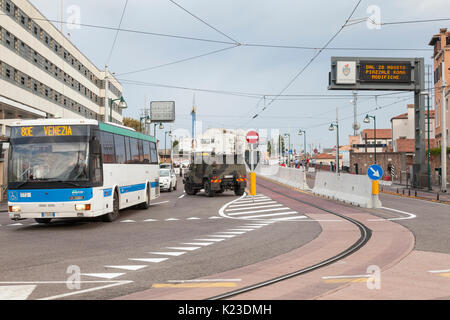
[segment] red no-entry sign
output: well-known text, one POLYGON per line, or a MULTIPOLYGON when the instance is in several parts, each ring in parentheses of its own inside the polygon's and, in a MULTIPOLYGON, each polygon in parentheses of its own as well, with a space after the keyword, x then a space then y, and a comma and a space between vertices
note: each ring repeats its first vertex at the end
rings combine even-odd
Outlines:
POLYGON ((246 139, 248 143, 253 144, 257 143, 259 140, 259 136, 257 132, 255 131, 249 131, 246 136, 246 139))

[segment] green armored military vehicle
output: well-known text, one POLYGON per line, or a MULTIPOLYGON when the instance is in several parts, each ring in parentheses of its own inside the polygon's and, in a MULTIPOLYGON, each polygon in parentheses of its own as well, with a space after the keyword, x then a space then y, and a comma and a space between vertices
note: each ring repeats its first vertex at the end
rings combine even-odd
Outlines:
POLYGON ((247 183, 246 172, 246 167, 242 156, 230 154, 228 155, 223 154, 217 155, 213 153, 205 152, 196 152, 191 155, 191 162, 189 166, 189 170, 185 175, 183 180, 185 191, 188 195, 195 195, 203 188, 207 196, 211 197, 218 193, 222 193, 226 190, 233 190, 236 195, 243 195, 247 183))

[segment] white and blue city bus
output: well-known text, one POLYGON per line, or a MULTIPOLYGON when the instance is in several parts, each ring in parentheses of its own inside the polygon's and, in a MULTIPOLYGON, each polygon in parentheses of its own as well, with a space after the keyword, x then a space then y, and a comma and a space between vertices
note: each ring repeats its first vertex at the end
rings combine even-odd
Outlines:
POLYGON ((16 121, 11 128, 10 146, 8 164, 8 201, 9 217, 14 220, 33 218, 40 223, 48 223, 55 218, 94 217, 101 216, 104 221, 114 221, 119 215, 119 210, 137 205, 142 208, 148 208, 151 201, 159 197, 159 160, 155 138, 126 127, 92 120, 41 119, 35 120, 16 121))

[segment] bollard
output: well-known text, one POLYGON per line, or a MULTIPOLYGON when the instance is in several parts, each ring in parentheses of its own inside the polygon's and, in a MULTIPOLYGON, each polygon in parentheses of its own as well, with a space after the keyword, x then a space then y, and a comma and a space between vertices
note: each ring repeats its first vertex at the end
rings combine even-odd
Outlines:
POLYGON ((417 197, 417 190, 415 190, 415 197, 417 197))
POLYGON ((250 195, 255 196, 256 194, 256 173, 254 172, 250 172, 250 195))
POLYGON ((437 201, 439 201, 439 191, 437 194, 437 201))
POLYGON ((372 208, 380 208, 379 193, 379 181, 377 180, 372 180, 372 208))
POLYGON ((408 189, 408 196, 411 196, 411 191, 412 190, 408 189))

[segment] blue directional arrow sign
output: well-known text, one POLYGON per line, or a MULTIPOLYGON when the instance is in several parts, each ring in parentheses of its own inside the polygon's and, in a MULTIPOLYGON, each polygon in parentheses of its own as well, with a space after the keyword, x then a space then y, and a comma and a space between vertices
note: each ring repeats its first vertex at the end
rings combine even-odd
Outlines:
POLYGON ((381 166, 376 164, 374 164, 369 167, 367 172, 368 176, 371 180, 378 180, 382 177, 383 173, 383 170, 381 166))

